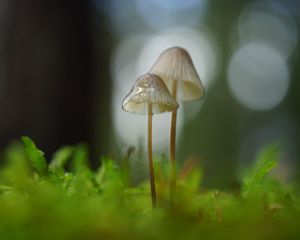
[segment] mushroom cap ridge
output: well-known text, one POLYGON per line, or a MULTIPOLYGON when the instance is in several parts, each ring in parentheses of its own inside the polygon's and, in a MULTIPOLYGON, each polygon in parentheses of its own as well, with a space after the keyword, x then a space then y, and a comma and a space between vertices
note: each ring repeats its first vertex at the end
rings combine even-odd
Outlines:
POLYGON ((177 99, 183 101, 188 101, 200 99, 204 96, 205 90, 200 78, 196 70, 189 54, 184 48, 178 47, 171 47, 162 52, 159 57, 150 70, 149 73, 154 74, 162 78, 169 90, 171 92, 175 81, 177 82, 177 99))
POLYGON ((148 114, 148 108, 149 104, 152 104, 152 113, 154 114, 166 112, 169 112, 177 108, 178 108, 178 104, 170 93, 167 87, 160 77, 153 74, 147 74, 143 75, 137 79, 134 85, 129 93, 125 98, 122 104, 122 109, 125 111, 137 114, 142 114, 144 115, 148 114))

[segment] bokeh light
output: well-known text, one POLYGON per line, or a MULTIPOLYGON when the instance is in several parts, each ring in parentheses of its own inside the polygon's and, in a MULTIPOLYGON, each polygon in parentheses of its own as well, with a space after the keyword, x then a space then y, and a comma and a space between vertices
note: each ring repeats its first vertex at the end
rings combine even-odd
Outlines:
POLYGON ((184 1, 176 0, 175 1, 169 0, 164 1, 154 0, 135 0, 131 1, 115 0, 107 1, 109 2, 98 0, 93 0, 94 6, 104 14, 109 16, 114 30, 121 35, 129 35, 141 29, 148 31, 147 27, 151 28, 157 31, 164 31, 170 28, 178 26, 191 27, 196 26, 207 11, 208 1, 206 0, 188 0, 184 1))
POLYGON ((290 13, 281 5, 273 1, 256 1, 250 3, 245 7, 240 16, 238 22, 238 33, 241 44, 255 41, 259 41, 271 46, 281 53, 285 58, 289 57, 294 50, 297 44, 298 36, 297 26, 295 21, 290 13))
POLYGON ((239 102, 240 101, 244 106, 254 110, 266 110, 271 109, 278 105, 282 101, 286 94, 289 86, 289 70, 284 57, 271 46, 257 42, 253 42, 244 45, 233 54, 228 69, 228 78, 229 86, 233 94, 239 102))
POLYGON ((194 26, 205 12, 206 8, 207 2, 206 0, 187 0, 183 1, 177 0, 174 1, 170 0, 160 1, 162 0, 136 0, 136 5, 137 11, 142 19, 151 27, 157 30, 161 31, 161 30, 179 25, 183 26, 190 27, 194 26))

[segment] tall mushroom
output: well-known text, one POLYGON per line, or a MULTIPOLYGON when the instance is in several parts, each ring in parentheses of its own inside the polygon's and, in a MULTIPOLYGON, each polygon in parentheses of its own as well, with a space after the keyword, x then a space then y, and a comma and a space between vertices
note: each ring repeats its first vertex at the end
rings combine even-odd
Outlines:
POLYGON ((168 90, 165 84, 161 79, 161 78, 153 74, 145 74, 138 78, 135 83, 128 95, 125 98, 122 105, 122 109, 125 111, 137 114, 141 114, 145 115, 148 114, 148 155, 149 165, 150 185, 151 189, 152 205, 156 207, 157 203, 155 185, 153 165, 152 150, 152 115, 154 114, 172 111, 178 107, 178 105, 168 90))
MULTIPOLYGON (((172 47, 163 51, 155 63, 150 70, 149 73, 154 74, 162 78, 169 90, 172 94, 175 100, 181 101, 185 102, 199 99, 204 96, 205 91, 199 76, 196 71, 194 65, 188 52, 184 49, 180 47, 172 47)), ((171 200, 174 193, 176 184, 176 163, 175 159, 176 145, 176 130, 177 108, 172 111, 171 125, 170 136, 170 157, 171 171, 170 188, 171 200)))

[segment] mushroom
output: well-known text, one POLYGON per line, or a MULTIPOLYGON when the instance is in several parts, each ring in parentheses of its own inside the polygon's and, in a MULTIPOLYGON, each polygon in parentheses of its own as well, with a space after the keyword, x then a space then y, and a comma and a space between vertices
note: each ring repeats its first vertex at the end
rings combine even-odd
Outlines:
POLYGON ((178 106, 177 102, 173 98, 164 82, 161 79, 161 78, 153 74, 145 74, 138 78, 135 83, 128 95, 125 98, 122 105, 122 109, 125 111, 137 114, 141 114, 145 115, 148 114, 148 156, 149 166, 150 184, 152 201, 152 205, 156 207, 157 203, 155 185, 153 165, 152 150, 152 115, 165 112, 170 112, 177 108, 178 106))
MULTIPOLYGON (((172 47, 163 51, 155 63, 150 70, 149 73, 154 74, 162 78, 171 93, 176 101, 181 101, 185 102, 199 99, 204 96, 205 91, 199 76, 196 71, 194 65, 188 52, 184 49, 180 47, 172 47)), ((175 159, 176 139, 176 130, 177 108, 172 111, 171 125, 170 136, 170 157, 171 171, 170 188, 171 200, 174 193, 176 184, 176 163, 175 159)))

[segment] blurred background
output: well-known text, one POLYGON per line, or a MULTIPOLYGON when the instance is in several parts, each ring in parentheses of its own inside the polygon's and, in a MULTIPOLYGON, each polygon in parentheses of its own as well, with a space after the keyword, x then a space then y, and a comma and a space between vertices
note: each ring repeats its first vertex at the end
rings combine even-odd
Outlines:
MULTIPOLYGON (((83 142, 88 144, 93 165, 97 166, 100 156, 108 156, 120 161, 126 154, 128 148, 134 146, 135 150, 130 156, 132 163, 144 171, 137 171, 137 177, 147 174, 147 168, 142 167, 146 162, 146 117, 121 111, 121 103, 137 78, 148 71, 161 52, 171 46, 181 46, 189 51, 207 92, 204 100, 180 104, 178 117, 177 158, 180 166, 187 159, 197 160, 204 170, 204 184, 211 187, 227 187, 239 180, 242 169, 250 165, 258 151, 268 143, 277 142, 282 150, 280 170, 278 175, 282 180, 299 179, 300 147, 300 91, 299 36, 300 2, 296 0, 223 1, 211 0, 106 0, 43 0, 0 0, 0 146, 2 150, 13 140, 23 135, 31 136, 48 157, 61 146, 83 142)), ((157 160, 168 159, 170 113, 154 116, 153 130, 154 154, 157 160)))

